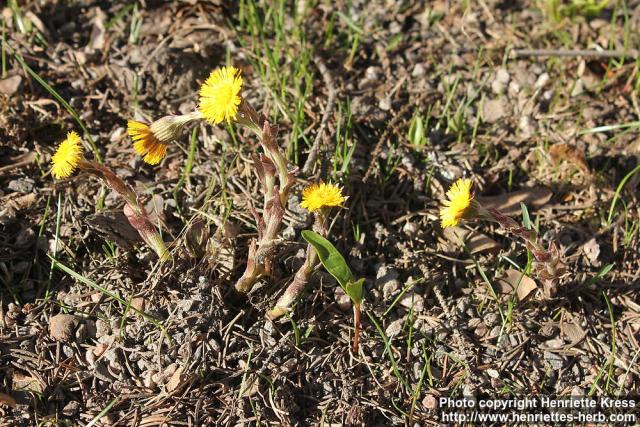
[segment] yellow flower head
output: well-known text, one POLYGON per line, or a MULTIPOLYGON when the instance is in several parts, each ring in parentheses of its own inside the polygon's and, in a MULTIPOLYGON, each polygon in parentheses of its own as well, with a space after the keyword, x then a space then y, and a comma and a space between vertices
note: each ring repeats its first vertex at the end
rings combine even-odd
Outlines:
POLYGON ((129 120, 127 128, 129 136, 131 137, 134 142, 134 149, 136 153, 142 156, 144 161, 149 164, 154 165, 158 164, 165 157, 167 149, 167 144, 160 141, 153 133, 149 125, 137 121, 129 120))
POLYGON ((239 70, 231 66, 225 66, 214 70, 203 84, 200 90, 200 100, 199 109, 208 122, 214 124, 218 124, 225 120, 229 122, 236 119, 239 105, 241 101, 240 92, 242 87, 243 81, 239 70))
POLYGON ((342 194, 341 188, 334 184, 328 183, 321 183, 319 184, 313 184, 303 190, 303 200, 300 206, 308 211, 313 212, 324 207, 328 207, 341 206, 346 199, 342 194))
POLYGON ((55 154, 52 158, 52 165, 51 172, 53 177, 57 179, 65 178, 71 175, 75 170, 83 156, 83 150, 81 138, 76 132, 72 131, 67 134, 66 139, 60 143, 55 154))
POLYGON ((473 201, 472 186, 472 181, 469 179, 458 179, 451 187, 447 193, 448 200, 444 201, 444 206, 440 211, 441 226, 444 228, 457 225, 461 218, 465 217, 473 201))

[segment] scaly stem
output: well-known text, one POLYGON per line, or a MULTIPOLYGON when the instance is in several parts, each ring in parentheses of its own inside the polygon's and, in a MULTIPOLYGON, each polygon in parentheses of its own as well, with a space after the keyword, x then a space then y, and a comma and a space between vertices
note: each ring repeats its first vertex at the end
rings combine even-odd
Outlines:
POLYGON ((266 155, 258 157, 254 157, 257 170, 264 190, 264 204, 262 217, 255 213, 258 231, 258 239, 252 241, 245 271, 234 287, 238 292, 245 293, 249 292, 257 280, 262 276, 270 273, 271 266, 278 241, 277 236, 282 224, 284 213, 284 207, 288 200, 289 192, 295 181, 293 174, 287 170, 287 162, 276 142, 277 126, 271 126, 264 118, 260 131, 258 115, 248 103, 243 100, 239 110, 238 122, 250 128, 260 136, 260 143, 266 155), (278 178, 277 185, 275 180, 276 170, 278 178))
MULTIPOLYGON (((292 283, 288 286, 283 294, 278 300, 275 306, 266 315, 266 319, 274 320, 278 318, 291 310, 292 305, 296 302, 306 287, 316 267, 319 263, 319 259, 317 253, 311 244, 307 244, 306 255, 305 261, 294 277, 292 283)), ((327 225, 329 209, 322 209, 316 213, 313 230, 326 237, 327 233, 326 223, 327 225)))
POLYGON ((138 231, 144 242, 154 250, 162 262, 172 258, 156 228, 152 223, 145 208, 139 201, 137 195, 131 186, 126 183, 109 168, 96 162, 81 160, 78 165, 78 168, 94 175, 103 180, 106 185, 121 195, 125 200, 124 212, 131 225, 138 231))
POLYGON ((531 251, 537 263, 539 277, 545 280, 554 280, 561 276, 565 270, 563 263, 561 261, 559 251, 554 243, 549 244, 549 249, 545 249, 538 241, 538 234, 535 230, 531 230, 521 226, 515 220, 496 209, 493 208, 488 210, 492 220, 496 221, 502 228, 518 237, 522 239, 527 249, 531 251))

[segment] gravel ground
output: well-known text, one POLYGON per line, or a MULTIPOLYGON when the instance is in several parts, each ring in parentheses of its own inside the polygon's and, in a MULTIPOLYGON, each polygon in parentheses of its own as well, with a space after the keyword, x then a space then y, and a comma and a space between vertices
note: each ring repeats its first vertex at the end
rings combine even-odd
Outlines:
POLYGON ((361 2, 221 2, 77 2, 11 2, 3 11, 6 73, 0 81, 0 425, 185 425, 436 425, 439 413, 434 401, 441 396, 638 395, 640 380, 637 363, 640 322, 637 179, 638 63, 624 47, 638 45, 639 2, 615 1, 593 17, 565 5, 557 21, 536 2, 361 2), (224 126, 195 125, 193 164, 187 177, 190 128, 157 167, 144 164, 126 134, 126 119, 156 119, 168 113, 188 113, 196 107, 198 89, 211 70, 228 60, 244 71, 243 96, 280 126, 279 144, 290 153, 293 164, 303 168, 315 139, 319 140, 318 165, 298 174, 299 183, 331 180, 340 184, 349 199, 336 216, 330 236, 366 287, 360 350, 354 354, 351 305, 331 276, 319 270, 290 317, 272 323, 263 317, 305 259, 300 231, 310 226, 310 216, 299 207, 301 184, 289 199, 274 271, 245 298, 230 292, 245 266, 249 242, 256 232, 251 209, 263 200, 250 163, 259 146, 251 134, 224 126), (19 62, 19 57, 66 101, 88 128, 105 163, 139 192, 161 225, 175 261, 161 265, 124 219, 121 200, 100 182, 83 174, 55 182, 48 173, 52 153, 68 130, 82 131, 67 109, 19 62), (558 244, 567 273, 554 280, 544 280, 527 270, 531 259, 522 243, 491 223, 471 221, 453 229, 440 229, 438 211, 449 185, 460 176, 473 178, 478 201, 521 219, 523 201, 544 245, 558 244), (185 235, 198 223, 212 236, 199 256, 185 249, 185 235), (632 127, 583 132, 599 126, 628 124, 632 127), (601 52, 590 56, 571 54, 576 48, 601 52))

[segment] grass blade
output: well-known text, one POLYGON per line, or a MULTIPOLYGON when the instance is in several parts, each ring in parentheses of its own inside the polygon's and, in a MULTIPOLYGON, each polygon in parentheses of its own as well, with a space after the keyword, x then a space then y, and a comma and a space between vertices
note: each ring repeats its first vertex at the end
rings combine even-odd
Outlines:
POLYGON ((90 135, 86 126, 73 107, 51 86, 34 71, 24 60, 21 55, 14 50, 7 43, 7 46, 12 52, 15 58, 26 71, 46 90, 64 107, 76 122, 83 132, 90 145, 95 157, 98 162, 103 163, 94 140, 90 135))
POLYGON ((622 179, 615 192, 610 207, 609 213, 607 219, 607 225, 611 224, 613 214, 616 203, 619 197, 622 190, 626 184, 628 180, 640 170, 640 163, 630 172, 622 179))

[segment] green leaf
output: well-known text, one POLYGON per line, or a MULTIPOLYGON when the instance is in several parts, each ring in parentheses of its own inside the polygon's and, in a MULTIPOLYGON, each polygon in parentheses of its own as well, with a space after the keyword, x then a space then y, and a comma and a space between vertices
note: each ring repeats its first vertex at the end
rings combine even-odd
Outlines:
POLYGON ((349 282, 345 287, 345 291, 347 295, 351 298, 355 305, 360 305, 362 301, 363 297, 363 285, 365 280, 366 279, 362 278, 354 282, 349 282))
POLYGON ((327 271, 336 279, 343 289, 347 292, 347 287, 349 283, 353 281, 353 276, 344 258, 333 245, 332 243, 314 231, 308 230, 302 230, 302 237, 310 244, 314 247, 319 257, 321 262, 327 271))

